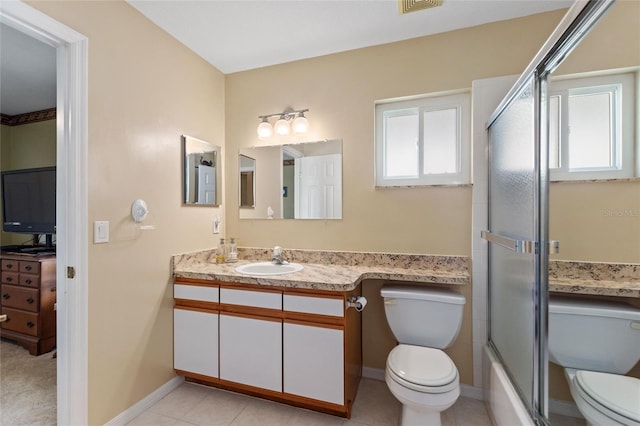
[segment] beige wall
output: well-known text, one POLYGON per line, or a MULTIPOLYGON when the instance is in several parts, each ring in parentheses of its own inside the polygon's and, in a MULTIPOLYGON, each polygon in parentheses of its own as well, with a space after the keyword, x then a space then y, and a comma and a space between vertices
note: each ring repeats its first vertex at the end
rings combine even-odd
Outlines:
MULTIPOLYGON (((239 237, 239 243, 244 246, 269 247, 277 244, 287 248, 323 249, 462 255, 471 255, 471 187, 442 187, 374 189, 374 100, 441 91, 470 88, 472 80, 521 73, 564 14, 560 11, 391 44, 363 49, 228 75, 226 104, 228 189, 230 193, 237 191, 237 150, 250 146, 299 142, 299 138, 281 138, 269 142, 259 141, 256 134, 257 116, 289 107, 310 109, 307 115, 312 129, 306 140, 343 139, 343 220, 289 221, 239 220, 237 205, 231 200, 227 203, 228 233, 239 237)), ((388 352, 396 343, 387 326, 379 291, 381 281, 365 281, 363 291, 370 302, 364 313, 363 345, 365 366, 383 369, 388 352)), ((462 330, 453 347, 447 350, 458 367, 463 383, 472 384, 472 312, 471 287, 460 289, 467 299, 462 330)))
MULTIPOLYGON (((27 168, 56 166, 56 120, 48 120, 40 122, 15 126, 1 125, 0 146, 0 155, 1 161, 0 170, 11 170, 27 168)), ((7 233, 0 232, 0 245, 21 244, 32 238, 30 234, 7 233)))
POLYGON ((211 232, 212 220, 217 215, 224 217, 221 208, 182 207, 181 159, 180 136, 186 134, 224 147, 224 75, 153 24, 125 2, 29 2, 43 12, 88 37, 89 44, 88 213, 91 239, 91 221, 110 220, 111 243, 94 245, 89 241, 89 282, 79 284, 88 286, 89 302, 89 357, 88 361, 89 423, 102 425, 174 377, 172 345, 172 290, 169 265, 171 255, 214 247, 215 239, 211 232), (145 224, 155 224, 156 230, 138 231, 129 216, 131 204, 137 198, 145 199, 151 211, 145 224))

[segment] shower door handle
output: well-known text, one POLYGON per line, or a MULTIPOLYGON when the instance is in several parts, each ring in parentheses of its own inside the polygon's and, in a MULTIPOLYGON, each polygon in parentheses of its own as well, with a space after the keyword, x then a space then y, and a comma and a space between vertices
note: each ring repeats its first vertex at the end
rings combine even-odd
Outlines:
MULTIPOLYGON (((538 243, 535 241, 519 239, 515 239, 490 232, 491 231, 481 231, 481 238, 482 238, 489 242, 494 243, 517 253, 532 254, 537 252, 538 243)), ((549 241, 549 253, 552 254, 559 253, 559 242, 554 240, 549 241)))

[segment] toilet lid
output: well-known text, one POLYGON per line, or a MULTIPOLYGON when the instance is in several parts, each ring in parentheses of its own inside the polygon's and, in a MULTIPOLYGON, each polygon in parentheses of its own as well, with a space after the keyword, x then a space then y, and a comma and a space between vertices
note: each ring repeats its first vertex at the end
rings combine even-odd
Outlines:
POLYGON ((576 373, 576 382, 584 392, 591 400, 605 409, 632 420, 636 422, 640 422, 640 380, 636 378, 613 374, 581 370, 576 373))
POLYGON ((442 351, 438 349, 401 344, 395 347, 391 352, 387 360, 387 367, 398 377, 408 382, 418 385, 432 387, 444 386, 454 381, 457 377, 457 370, 455 365, 449 357, 442 351))

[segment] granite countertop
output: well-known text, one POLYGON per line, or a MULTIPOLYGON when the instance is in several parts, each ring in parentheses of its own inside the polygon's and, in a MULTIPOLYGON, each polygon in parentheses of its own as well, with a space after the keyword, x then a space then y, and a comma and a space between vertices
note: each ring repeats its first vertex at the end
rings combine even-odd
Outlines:
POLYGON ((350 252, 315 251, 309 250, 283 250, 283 258, 291 262, 304 264, 304 270, 290 274, 273 276, 251 276, 236 272, 235 268, 240 265, 260 261, 268 261, 271 257, 271 249, 239 248, 239 262, 220 264, 215 264, 215 251, 211 250, 174 256, 172 260, 173 276, 177 278, 189 278, 271 286, 337 291, 351 291, 364 279, 376 279, 450 285, 465 285, 471 282, 469 270, 469 259, 464 256, 443 256, 350 252))
POLYGON ((561 293, 594 295, 622 297, 640 298, 640 264, 603 263, 597 262, 559 261, 549 262, 549 291, 561 293))

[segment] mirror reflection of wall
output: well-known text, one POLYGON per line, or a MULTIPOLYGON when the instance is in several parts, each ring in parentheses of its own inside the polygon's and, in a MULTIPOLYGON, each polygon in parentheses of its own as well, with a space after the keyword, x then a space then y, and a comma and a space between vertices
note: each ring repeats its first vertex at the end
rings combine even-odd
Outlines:
MULTIPOLYGON (((324 141, 261 147, 245 148, 240 150, 240 156, 255 158, 257 171, 255 176, 256 194, 254 212, 240 211, 240 219, 257 218, 294 219, 340 219, 342 215, 342 140, 326 140, 324 141)), ((242 173, 239 181, 242 188, 242 173)))
POLYGON ((184 163, 183 172, 184 190, 183 199, 184 205, 214 206, 219 205, 220 189, 221 184, 220 179, 221 174, 220 167, 220 147, 216 146, 212 144, 189 136, 182 135, 184 163))
POLYGON ((255 179, 256 161, 255 159, 241 154, 239 158, 240 182, 239 181, 240 189, 240 202, 239 204, 241 208, 254 208, 255 202, 255 179))

